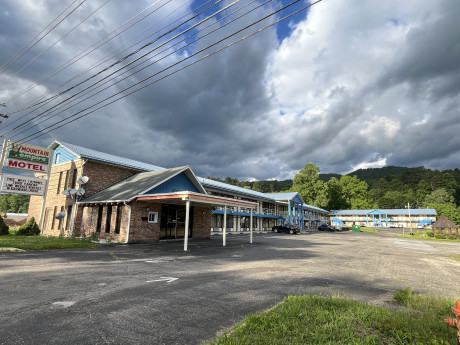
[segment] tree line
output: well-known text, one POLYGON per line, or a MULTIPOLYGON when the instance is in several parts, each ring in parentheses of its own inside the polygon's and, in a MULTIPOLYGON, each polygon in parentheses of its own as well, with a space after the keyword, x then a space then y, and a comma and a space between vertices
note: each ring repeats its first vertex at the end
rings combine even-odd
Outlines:
POLYGON ((29 204, 30 196, 26 195, 12 194, 0 194, 0 213, 28 213, 28 208, 29 204))
POLYGON ((369 169, 361 169, 346 175, 332 174, 320 174, 320 168, 312 163, 308 163, 295 176, 293 180, 279 181, 239 181, 235 178, 215 179, 230 184, 266 193, 296 191, 301 195, 304 201, 308 204, 328 210, 353 209, 387 209, 404 208, 409 204, 411 208, 435 208, 439 216, 445 215, 455 223, 460 225, 460 170, 458 169, 440 171, 428 169, 422 166, 413 168, 397 167, 389 167, 369 169))

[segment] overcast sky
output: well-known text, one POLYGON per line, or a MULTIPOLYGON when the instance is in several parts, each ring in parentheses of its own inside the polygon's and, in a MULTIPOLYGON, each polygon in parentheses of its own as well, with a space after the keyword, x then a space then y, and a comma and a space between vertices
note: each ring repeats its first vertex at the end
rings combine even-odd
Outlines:
MULTIPOLYGON (((456 0, 395 0, 377 1, 323 0, 311 9, 228 48, 115 103, 30 142, 36 145, 47 146, 55 139, 165 167, 190 165, 197 175, 253 179, 290 178, 309 161, 318 165, 323 173, 346 173, 358 168, 391 165, 412 167, 423 165, 430 168, 445 169, 460 167, 460 2, 456 0)), ((82 5, 25 55, 0 75, 0 103, 9 102, 0 112, 13 112, 37 97, 59 86, 126 43, 128 48, 133 37, 153 36, 113 59, 111 63, 161 34, 155 32, 165 24, 186 15, 205 1, 160 0, 143 15, 163 4, 159 9, 103 46, 17 99, 10 99, 55 70, 154 2, 150 0, 135 1, 111 0, 36 60, 31 61, 108 0, 78 0, 71 8, 82 5), (15 73, 30 62, 20 73, 15 73)), ((166 36, 155 42, 170 50, 155 57, 149 56, 151 62, 168 53, 167 57, 87 101, 79 100, 71 110, 63 108, 51 122, 38 123, 45 115, 38 116, 41 112, 118 68, 121 63, 27 116, 29 110, 13 114, 0 125, 0 134, 18 141, 55 121, 64 119, 121 90, 176 63, 181 67, 272 22, 271 18, 195 56, 203 48, 278 9, 282 4, 273 1, 224 27, 237 13, 206 29, 223 28, 207 37, 204 31, 190 30, 197 35, 184 41, 200 40, 176 52, 166 36), (36 125, 27 132, 7 132, 23 122, 36 125)), ((0 66, 7 62, 70 4, 74 0, 0 0, 0 66)), ((64 90, 107 67, 110 63, 105 63, 58 90, 64 90)), ((229 11, 245 6, 238 14, 263 3, 243 0, 229 11)), ((210 13, 211 9, 179 29, 187 28, 210 13)), ((213 7, 218 9, 232 2, 224 1, 213 7)), ((290 12, 286 9, 277 19, 290 12)), ((123 62, 133 61, 139 54, 123 62)), ((175 69, 171 68, 158 77, 175 69)))

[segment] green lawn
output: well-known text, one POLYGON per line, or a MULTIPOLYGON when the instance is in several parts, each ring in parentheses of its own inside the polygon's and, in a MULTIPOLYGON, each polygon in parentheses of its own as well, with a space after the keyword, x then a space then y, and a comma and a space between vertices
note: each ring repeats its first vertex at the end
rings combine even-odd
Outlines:
POLYGON ((460 238, 459 240, 451 239, 447 239, 448 234, 449 235, 447 231, 443 233, 446 237, 446 239, 437 239, 433 237, 428 236, 427 233, 428 231, 424 230, 418 231, 414 229, 413 231, 413 235, 409 235, 409 231, 406 231, 404 235, 398 235, 398 237, 411 238, 422 240, 435 241, 443 241, 456 242, 460 242, 460 238))
POLYGON ((377 233, 378 233, 378 230, 371 228, 361 227, 360 230, 360 232, 377 233))
POLYGON ((444 318, 453 317, 450 307, 454 305, 454 301, 445 299, 416 295, 408 290, 401 290, 395 296, 395 304, 401 306, 401 311, 392 311, 386 308, 370 306, 366 304, 340 298, 329 298, 312 295, 287 297, 284 301, 267 311, 249 315, 230 332, 211 342, 211 344, 255 345, 284 344, 413 344, 457 344, 456 335, 456 330, 443 323, 444 318))
POLYGON ((75 248, 94 247, 98 244, 91 243, 88 239, 66 238, 62 238, 39 236, 23 236, 9 235, 7 236, 0 236, 0 248, 15 248, 27 250, 59 249, 70 248, 75 248))

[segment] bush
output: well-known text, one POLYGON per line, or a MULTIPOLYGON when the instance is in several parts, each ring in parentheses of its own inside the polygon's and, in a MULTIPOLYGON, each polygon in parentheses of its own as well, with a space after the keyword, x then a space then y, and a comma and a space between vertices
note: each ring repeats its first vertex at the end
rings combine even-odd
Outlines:
POLYGON ((40 234, 40 230, 36 222, 34 217, 32 217, 32 218, 19 228, 19 229, 16 234, 16 235, 21 236, 36 236, 40 234))
POLYGON ((7 235, 9 235, 9 227, 4 221, 1 215, 0 216, 0 236, 7 235))
POLYGON ((426 231, 426 236, 430 237, 434 237, 434 233, 431 231, 426 231))
POLYGON ((456 236, 450 235, 447 237, 449 240, 455 240, 456 238, 456 236))
POLYGON ((433 237, 435 237, 435 239, 446 239, 446 237, 445 236, 440 234, 437 234, 433 237))

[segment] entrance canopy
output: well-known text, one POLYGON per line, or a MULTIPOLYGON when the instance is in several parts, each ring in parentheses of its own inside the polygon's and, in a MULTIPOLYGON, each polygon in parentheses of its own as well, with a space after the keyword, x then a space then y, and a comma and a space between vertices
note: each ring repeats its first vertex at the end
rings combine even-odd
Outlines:
POLYGON ((224 208, 223 246, 226 246, 226 229, 227 207, 237 207, 239 206, 247 208, 251 210, 250 215, 250 243, 254 242, 253 241, 252 224, 253 210, 257 207, 257 203, 235 199, 187 191, 181 191, 183 192, 166 193, 162 194, 140 195, 134 199, 138 201, 154 201, 163 203, 184 204, 185 202, 186 210, 184 244, 184 251, 188 251, 189 218, 190 220, 190 208, 191 204, 196 205, 210 205, 223 206, 224 208))

